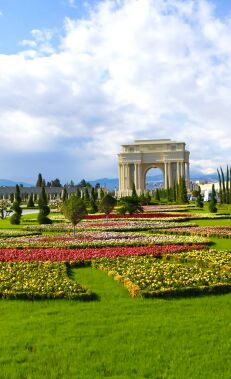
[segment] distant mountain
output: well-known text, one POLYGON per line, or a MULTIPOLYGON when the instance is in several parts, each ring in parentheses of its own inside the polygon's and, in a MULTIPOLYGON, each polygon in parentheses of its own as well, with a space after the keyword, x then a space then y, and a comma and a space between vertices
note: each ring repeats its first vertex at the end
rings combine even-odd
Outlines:
MULTIPOLYGON (((93 186, 95 186, 99 182, 100 186, 108 188, 110 190, 118 189, 119 185, 119 181, 118 178, 111 178, 113 179, 107 178, 102 178, 95 180, 91 181, 87 181, 93 186)), ((194 181, 207 181, 209 182, 218 181, 217 174, 208 174, 210 175, 199 173, 193 173, 190 175, 190 179, 194 181)), ((153 188, 153 184, 155 183, 158 185, 163 182, 163 178, 162 175, 158 175, 154 176, 147 176, 146 181, 147 181, 149 185, 148 186, 149 188, 153 188)))
POLYGON ((17 182, 10 180, 4 179, 0 179, 0 186, 3 187, 1 186, 7 187, 16 186, 16 184, 21 184, 25 187, 32 187, 33 185, 28 183, 22 182, 21 181, 17 182))

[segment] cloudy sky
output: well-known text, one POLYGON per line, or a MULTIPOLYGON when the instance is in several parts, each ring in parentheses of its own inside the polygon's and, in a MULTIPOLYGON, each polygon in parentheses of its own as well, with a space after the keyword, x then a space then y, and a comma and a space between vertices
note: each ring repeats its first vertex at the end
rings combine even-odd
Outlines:
POLYGON ((39 171, 48 179, 58 177, 63 181, 117 176, 117 154, 120 150, 120 145, 138 139, 168 138, 185 141, 191 153, 191 171, 211 173, 216 171, 217 166, 231 164, 231 0, 113 0, 109 1, 55 0, 0 0, 0 158, 0 178, 34 182, 39 171))

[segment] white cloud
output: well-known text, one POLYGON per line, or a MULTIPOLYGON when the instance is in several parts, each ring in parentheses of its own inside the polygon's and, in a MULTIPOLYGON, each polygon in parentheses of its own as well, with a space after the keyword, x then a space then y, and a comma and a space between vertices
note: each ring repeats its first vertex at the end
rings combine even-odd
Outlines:
POLYGON ((117 161, 116 154, 120 149, 120 144, 131 141, 136 138, 168 138, 184 140, 191 152, 192 168, 206 172, 212 172, 218 166, 229 163, 231 143, 231 50, 230 45, 231 21, 217 19, 210 3, 205 0, 183 2, 179 0, 125 0, 100 2, 95 8, 91 9, 87 18, 76 20, 65 19, 65 34, 57 50, 52 44, 53 32, 37 30, 31 31, 32 39, 22 41, 23 46, 29 48, 16 55, 0 55, 0 128, 1 132, 0 147, 11 151, 22 150, 31 152, 33 146, 37 151, 52 151, 56 148, 66 152, 79 162, 86 177, 112 176, 117 174, 117 161), (18 143, 14 143, 16 134, 18 143))

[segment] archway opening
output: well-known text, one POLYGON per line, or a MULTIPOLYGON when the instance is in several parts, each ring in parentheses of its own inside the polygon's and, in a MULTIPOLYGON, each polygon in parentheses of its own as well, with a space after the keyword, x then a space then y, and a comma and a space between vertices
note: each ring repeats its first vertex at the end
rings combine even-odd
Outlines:
POLYGON ((158 187, 158 189, 164 187, 164 175, 163 171, 159 168, 151 168, 147 170, 145 176, 145 190, 148 191, 155 191, 158 187))

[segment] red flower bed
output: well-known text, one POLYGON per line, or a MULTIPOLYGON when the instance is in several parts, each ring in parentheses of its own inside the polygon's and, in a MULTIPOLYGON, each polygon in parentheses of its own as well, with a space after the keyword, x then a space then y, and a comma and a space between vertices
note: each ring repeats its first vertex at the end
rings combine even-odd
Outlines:
MULTIPOLYGON (((107 218, 116 218, 120 219, 135 218, 175 218, 185 217, 190 218, 190 215, 188 214, 178 214, 180 213, 174 214, 166 213, 160 212, 162 213, 147 213, 131 214, 133 215, 127 214, 123 215, 119 214, 109 214, 107 218)), ((101 215, 91 214, 85 216, 85 219, 105 219, 106 217, 105 215, 101 215)))
POLYGON ((146 255, 148 254, 157 256, 162 254, 171 253, 175 253, 187 250, 203 249, 204 245, 196 244, 194 245, 160 245, 150 246, 128 247, 115 247, 97 248, 75 249, 24 249, 20 250, 14 249, 0 249, 0 261, 14 262, 17 261, 67 261, 86 260, 94 258, 99 258, 103 257, 112 258, 120 256, 127 256, 146 255))

